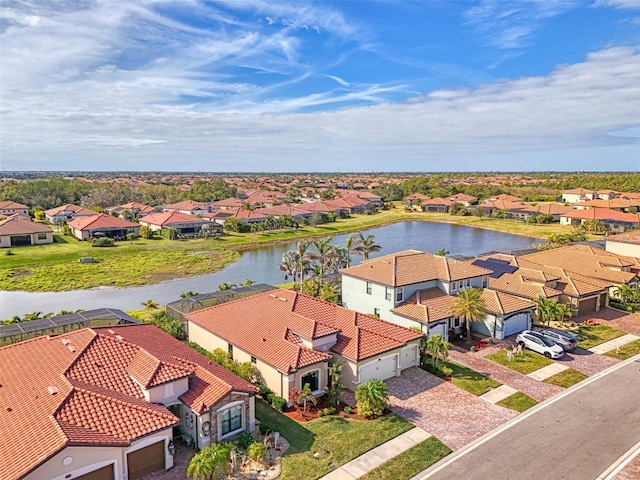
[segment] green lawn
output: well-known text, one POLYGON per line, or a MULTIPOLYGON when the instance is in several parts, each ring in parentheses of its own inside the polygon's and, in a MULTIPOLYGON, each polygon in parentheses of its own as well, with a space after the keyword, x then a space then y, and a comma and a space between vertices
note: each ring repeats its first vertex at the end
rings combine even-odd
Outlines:
POLYGON ((577 334, 579 341, 578 346, 584 349, 588 349, 601 344, 618 337, 625 335, 625 332, 613 328, 605 325, 597 325, 593 326, 581 326, 578 330, 577 334))
POLYGON ((522 392, 517 392, 496 403, 496 404, 519 412, 522 412, 536 405, 538 402, 534 399, 530 397, 522 392))
POLYGON ((626 345, 622 346, 618 348, 605 353, 607 356, 620 359, 625 360, 640 353, 640 338, 626 345))
MULTIPOLYGON (((488 391, 500 387, 501 383, 485 376, 480 373, 454 362, 444 361, 446 362, 439 362, 439 367, 446 366, 453 370, 451 381, 454 385, 467 391, 477 396, 482 395, 488 391)), ((429 368, 425 369, 441 377, 443 376, 441 370, 435 371, 429 368)))
POLYGON ((526 375, 530 373, 553 363, 554 362, 543 356, 528 350, 524 350, 521 354, 516 355, 512 361, 508 360, 505 349, 502 349, 485 357, 500 364, 526 375))
POLYGON ((588 378, 588 376, 580 372, 573 369, 569 368, 550 377, 544 380, 544 382, 551 384, 557 385, 562 387, 567 388, 588 378))
POLYGON ((431 437, 426 440, 418 444, 393 458, 360 478, 360 480, 390 480, 409 479, 451 453, 450 449, 435 437, 431 437))
POLYGON ((261 400, 256 400, 256 418, 268 429, 280 432, 291 445, 285 454, 282 463, 283 469, 281 478, 285 480, 308 480, 318 478, 332 471, 329 462, 339 466, 414 427, 411 423, 394 414, 389 414, 374 420, 363 421, 334 416, 323 417, 302 423, 292 420, 278 412, 261 400))

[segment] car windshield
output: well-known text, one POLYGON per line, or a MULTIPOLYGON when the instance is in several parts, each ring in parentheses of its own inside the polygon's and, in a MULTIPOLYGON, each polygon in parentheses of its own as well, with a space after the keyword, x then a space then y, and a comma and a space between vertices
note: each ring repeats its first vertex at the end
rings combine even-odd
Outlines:
POLYGON ((555 345, 556 344, 552 341, 546 338, 542 337, 540 337, 540 339, 547 347, 551 347, 555 345))

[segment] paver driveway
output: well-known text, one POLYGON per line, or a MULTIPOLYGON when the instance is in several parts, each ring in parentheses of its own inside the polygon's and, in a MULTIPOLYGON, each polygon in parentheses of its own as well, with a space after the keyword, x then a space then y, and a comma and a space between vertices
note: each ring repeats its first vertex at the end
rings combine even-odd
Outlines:
POLYGON ((621 360, 594 353, 577 347, 572 353, 565 353, 565 355, 555 361, 568 367, 583 373, 586 375, 591 376, 604 370, 620 362, 621 360))
POLYGON ((517 415, 517 412, 492 404, 417 367, 414 367, 403 371, 402 376, 392 378, 386 381, 389 391, 391 410, 405 418, 421 428, 434 435, 453 450, 459 449, 470 442, 502 424, 517 415))
POLYGON ((624 312, 610 308, 604 308, 600 311, 589 315, 589 318, 600 323, 625 332, 640 336, 640 316, 624 312))

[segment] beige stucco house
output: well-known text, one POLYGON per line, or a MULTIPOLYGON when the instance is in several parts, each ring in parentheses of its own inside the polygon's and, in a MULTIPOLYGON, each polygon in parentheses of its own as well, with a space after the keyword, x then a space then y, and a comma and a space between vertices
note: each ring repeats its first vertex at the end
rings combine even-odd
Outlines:
POLYGON ((53 232, 50 228, 43 224, 34 222, 27 216, 17 213, 0 221, 0 248, 12 247, 24 245, 36 245, 53 243, 53 232))

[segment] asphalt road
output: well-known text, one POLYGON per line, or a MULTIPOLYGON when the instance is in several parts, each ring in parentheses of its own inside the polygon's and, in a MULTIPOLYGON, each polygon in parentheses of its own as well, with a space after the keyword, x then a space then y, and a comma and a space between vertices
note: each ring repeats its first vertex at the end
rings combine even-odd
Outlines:
POLYGON ((640 440, 640 360, 636 360, 559 398, 551 404, 532 413, 484 442, 479 442, 474 448, 464 449, 450 458, 443 461, 414 478, 434 480, 445 480, 466 478, 476 480, 592 480, 598 477, 640 440))

